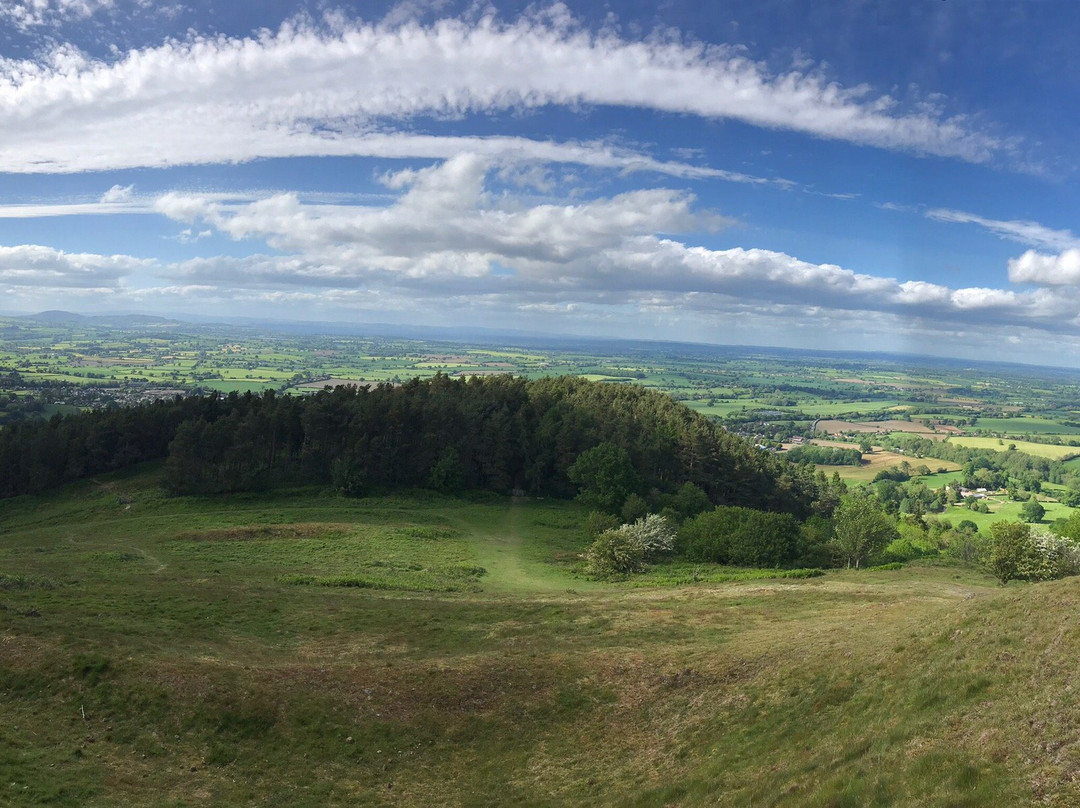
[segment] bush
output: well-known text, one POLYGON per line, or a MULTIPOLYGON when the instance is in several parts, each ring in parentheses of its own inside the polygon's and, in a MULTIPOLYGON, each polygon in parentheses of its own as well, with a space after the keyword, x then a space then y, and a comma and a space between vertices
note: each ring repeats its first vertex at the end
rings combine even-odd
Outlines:
POLYGON ((1032 550, 1030 528, 1027 524, 998 522, 991 525, 991 540, 987 566, 1003 586, 1010 580, 1022 578, 1021 570, 1025 565, 1025 560, 1032 550))
POLYGON ((448 446, 444 450, 437 462, 433 465, 428 478, 428 487, 444 493, 453 493, 462 490, 465 486, 465 478, 463 466, 458 452, 453 446, 448 446))
POLYGON ((1011 580, 1044 581, 1080 574, 1080 546, 1073 540, 1021 523, 1001 523, 991 525, 991 543, 988 562, 990 569, 1003 585, 1011 580))
POLYGON ((618 531, 636 535, 642 543, 645 549, 646 558, 651 559, 674 551, 675 539, 675 532, 664 517, 656 514, 649 514, 633 523, 621 526, 618 531))
POLYGON ((607 531, 616 529, 619 525, 619 519, 613 515, 602 511, 591 511, 586 518, 584 526, 584 531, 586 539, 591 542, 602 534, 607 531))
POLYGON ((586 569, 589 574, 601 577, 633 573, 641 570, 646 560, 672 551, 674 547, 674 532, 662 516, 650 514, 631 524, 625 524, 601 533, 585 553, 586 569))
POLYGON ((687 481, 678 490, 673 499, 672 507, 680 513, 680 520, 691 518, 714 507, 708 496, 699 486, 687 481))
POLYGON ((799 537, 795 564, 801 567, 830 567, 835 566, 835 556, 832 544, 833 535, 832 523, 827 519, 814 513, 799 527, 799 537))
POLYGON ((687 521, 679 531, 678 540, 680 548, 690 560, 747 566, 779 566, 791 563, 798 553, 800 533, 798 523, 793 516, 738 507, 721 506, 687 521))
POLYGON ((603 443, 581 453, 567 471, 569 479, 579 487, 578 499, 590 506, 616 514, 629 495, 638 488, 640 481, 627 450, 609 443, 603 443))
POLYGON ((1036 581, 1049 580, 1080 574, 1080 547, 1073 541, 1036 528, 1031 531, 1032 551, 1020 571, 1026 580, 1036 581))
POLYGON ((644 545, 638 537, 616 529, 603 532, 585 552, 586 570, 589 574, 599 577, 606 577, 637 572, 642 569, 646 555, 644 545))
POLYGON ((936 556, 940 553, 937 548, 931 546, 924 542, 914 541, 908 538, 901 538, 892 541, 880 554, 881 565, 886 565, 897 562, 904 562, 928 556, 936 556))
MULTIPOLYGON (((987 561, 989 552, 989 539, 976 531, 964 529, 958 529, 948 534, 945 538, 946 548, 946 553, 951 557, 967 563, 983 563, 987 561)), ((961 528, 963 528, 964 522, 961 522, 961 528)))
POLYGON ((624 523, 629 523, 645 517, 648 513, 648 503, 642 496, 636 493, 632 493, 627 497, 622 506, 621 511, 621 515, 624 523))

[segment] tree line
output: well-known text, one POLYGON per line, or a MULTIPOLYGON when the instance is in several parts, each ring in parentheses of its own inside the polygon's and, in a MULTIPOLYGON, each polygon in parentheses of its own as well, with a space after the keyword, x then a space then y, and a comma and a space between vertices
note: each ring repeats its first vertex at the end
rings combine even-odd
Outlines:
POLYGON ((440 375, 433 378, 371 388, 339 387, 304 397, 266 393, 192 396, 129 407, 104 409, 14 425, 0 431, 0 497, 39 492, 73 480, 154 459, 166 458, 164 482, 174 494, 203 494, 260 489, 282 484, 324 484, 351 495, 379 488, 428 486, 445 490, 474 489, 507 492, 517 489, 535 495, 570 497, 579 491, 568 470, 583 453, 605 443, 626 453, 633 467, 634 493, 674 492, 688 482, 700 487, 712 503, 791 513, 801 519, 813 512, 824 477, 764 452, 662 394, 638 386, 603 384, 569 376, 529 380, 509 375, 455 379, 440 375))

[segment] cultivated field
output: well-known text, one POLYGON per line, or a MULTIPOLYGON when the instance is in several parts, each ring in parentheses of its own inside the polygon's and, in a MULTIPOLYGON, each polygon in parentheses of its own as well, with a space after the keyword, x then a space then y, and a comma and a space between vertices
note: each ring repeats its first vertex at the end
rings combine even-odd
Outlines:
MULTIPOLYGON (((891 467, 897 467, 906 462, 913 466, 926 465, 935 473, 921 478, 931 489, 945 484, 945 478, 952 479, 952 474, 960 469, 960 465, 954 462, 932 458, 916 459, 909 456, 876 448, 872 454, 863 454, 863 461, 860 466, 840 465, 841 466, 821 465, 816 467, 830 475, 835 471, 846 481, 857 483, 872 481, 878 473, 891 467), (946 474, 937 474, 938 469, 945 469, 946 474)), ((837 441, 814 440, 814 444, 828 447, 843 448, 859 448, 853 444, 837 441)))
POLYGON ((906 421, 900 420, 874 421, 864 421, 858 422, 828 419, 819 421, 817 425, 817 431, 829 434, 863 433, 882 434, 897 432, 909 433, 937 440, 942 440, 952 434, 959 434, 962 430, 954 426, 943 425, 933 426, 919 420, 906 421))

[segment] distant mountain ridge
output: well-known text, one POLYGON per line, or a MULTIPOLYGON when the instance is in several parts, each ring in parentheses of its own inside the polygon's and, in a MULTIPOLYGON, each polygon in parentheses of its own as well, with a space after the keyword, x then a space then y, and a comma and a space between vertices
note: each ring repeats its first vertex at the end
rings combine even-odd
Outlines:
POLYGON ((131 314, 85 315, 62 310, 49 310, 28 315, 19 315, 16 319, 32 320, 38 322, 57 324, 73 324, 104 325, 118 327, 146 325, 182 325, 183 321, 155 315, 131 314))

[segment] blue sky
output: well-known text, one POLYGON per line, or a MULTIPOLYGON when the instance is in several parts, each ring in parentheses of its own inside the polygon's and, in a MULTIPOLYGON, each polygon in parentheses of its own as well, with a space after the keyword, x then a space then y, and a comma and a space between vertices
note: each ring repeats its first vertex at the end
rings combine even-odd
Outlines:
POLYGON ((0 5, 0 288, 6 313, 64 309, 515 328, 549 332, 726 343, 888 350, 1080 365, 1080 237, 1074 234, 1080 174, 1079 4, 1071 2, 791 2, 523 4, 15 0, 0 5))

